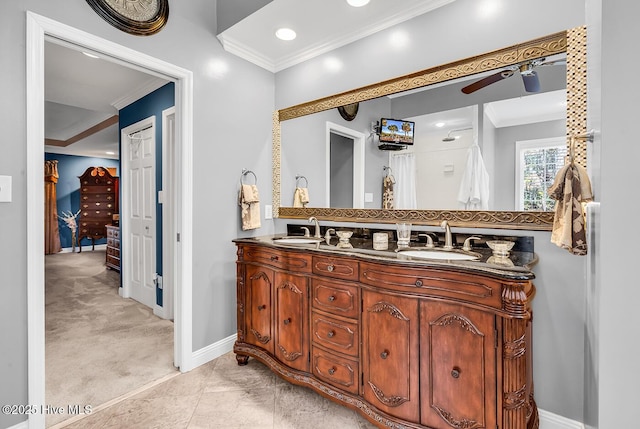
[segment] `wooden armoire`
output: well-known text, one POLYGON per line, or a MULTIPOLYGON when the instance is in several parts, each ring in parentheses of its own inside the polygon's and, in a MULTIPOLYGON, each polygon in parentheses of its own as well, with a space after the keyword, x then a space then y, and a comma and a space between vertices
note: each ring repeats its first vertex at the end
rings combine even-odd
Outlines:
POLYGON ((81 215, 78 227, 78 239, 80 250, 82 250, 81 239, 88 238, 92 240, 92 249, 95 249, 95 239, 107 238, 107 230, 106 225, 112 224, 113 219, 113 215, 119 213, 119 182, 118 177, 114 176, 104 167, 90 167, 79 177, 80 181, 80 201, 81 215))

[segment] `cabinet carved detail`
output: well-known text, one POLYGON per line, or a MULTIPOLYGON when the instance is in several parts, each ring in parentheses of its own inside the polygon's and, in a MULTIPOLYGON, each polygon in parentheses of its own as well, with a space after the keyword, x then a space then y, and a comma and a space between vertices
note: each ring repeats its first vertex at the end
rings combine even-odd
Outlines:
POLYGON ((456 420, 450 413, 443 409, 434 405, 433 407, 448 424, 454 428, 461 429, 470 429, 481 428, 482 424, 474 420, 464 419, 456 420))
POLYGON ((294 293, 298 294, 302 294, 303 293, 295 284, 291 282, 286 281, 279 285, 278 284, 278 289, 287 289, 294 293))
POLYGON ((372 390, 377 398, 384 404, 391 407, 396 407, 408 401, 409 399, 404 397, 398 396, 393 396, 387 397, 382 390, 369 381, 369 385, 372 390))
POLYGON ((378 302, 367 310, 370 312, 379 313, 387 311, 391 316, 403 321, 410 321, 410 319, 405 316, 399 309, 392 304, 385 302, 378 302))
POLYGON ((251 329, 251 331, 258 340, 260 342, 264 344, 267 344, 270 340, 270 336, 264 336, 254 329, 251 329))
POLYGON ((521 316, 525 316, 527 313, 526 307, 527 303, 527 295, 522 284, 508 284, 504 286, 502 294, 503 305, 503 309, 511 314, 521 316))
POLYGON ((521 408, 526 406, 527 392, 527 386, 523 385, 520 389, 512 392, 505 392, 504 397, 505 409, 509 410, 513 410, 521 408))
POLYGON ((505 358, 510 359, 516 359, 522 357, 526 352, 526 339, 524 334, 516 340, 510 341, 506 341, 504 345, 504 354, 505 358))
POLYGON ((252 278, 249 279, 254 280, 262 280, 266 282, 269 286, 271 285, 271 281, 269 277, 264 271, 261 271, 256 274, 250 277, 252 278))
POLYGON ((473 323, 466 318, 460 315, 456 314, 448 314, 442 316, 431 324, 442 326, 448 326, 456 323, 463 329, 475 335, 484 336, 473 324, 473 323))
POLYGON ((295 360, 301 356, 301 353, 297 352, 293 352, 291 353, 287 352, 285 348, 281 345, 278 345, 279 348, 286 360, 290 361, 294 361, 295 360))

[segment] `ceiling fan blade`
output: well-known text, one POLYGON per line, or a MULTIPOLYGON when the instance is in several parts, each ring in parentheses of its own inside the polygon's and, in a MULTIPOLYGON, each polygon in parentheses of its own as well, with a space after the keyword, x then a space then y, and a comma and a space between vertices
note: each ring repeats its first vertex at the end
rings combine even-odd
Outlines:
POLYGON ((533 70, 521 74, 524 86, 527 92, 540 92, 540 82, 537 73, 533 70))
POLYGON ((481 79, 461 89, 462 93, 469 94, 485 87, 489 85, 510 77, 515 73, 511 70, 504 70, 499 72, 481 79))

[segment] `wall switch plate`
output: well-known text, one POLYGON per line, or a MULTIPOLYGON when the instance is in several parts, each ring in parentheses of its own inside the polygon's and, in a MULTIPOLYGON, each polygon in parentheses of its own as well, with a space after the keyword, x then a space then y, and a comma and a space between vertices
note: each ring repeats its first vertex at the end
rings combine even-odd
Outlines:
POLYGON ((272 219, 273 217, 272 209, 272 205, 265 205, 265 219, 272 219))
POLYGON ((0 178, 0 202, 12 202, 12 176, 6 176, 2 175, 0 178))
POLYGON ((365 193, 365 199, 364 197, 365 202, 373 202, 373 193, 365 193))

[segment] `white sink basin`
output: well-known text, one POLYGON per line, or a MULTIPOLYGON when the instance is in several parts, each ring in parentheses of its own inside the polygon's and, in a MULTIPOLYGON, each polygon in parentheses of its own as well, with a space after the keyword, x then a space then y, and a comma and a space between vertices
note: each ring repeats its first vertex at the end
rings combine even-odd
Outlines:
POLYGON ((304 237, 283 237, 279 238, 273 238, 273 242, 277 244, 316 244, 322 241, 322 238, 304 237))
POLYGON ((463 261, 478 260, 482 255, 470 252, 449 251, 438 249, 409 249, 405 250, 399 250, 397 255, 419 259, 442 260, 450 260, 463 261))

